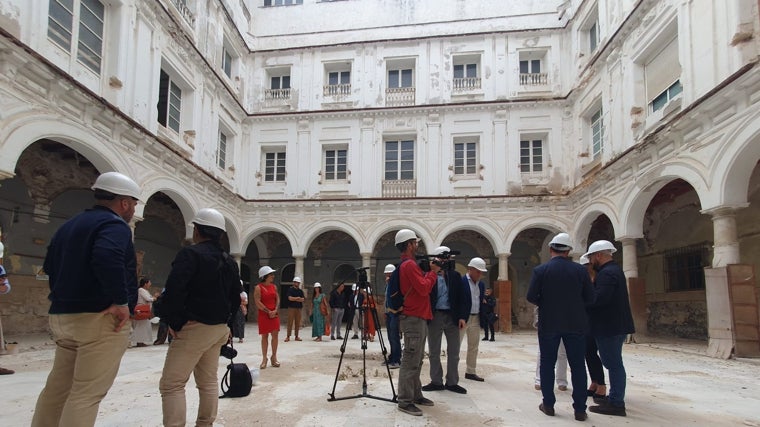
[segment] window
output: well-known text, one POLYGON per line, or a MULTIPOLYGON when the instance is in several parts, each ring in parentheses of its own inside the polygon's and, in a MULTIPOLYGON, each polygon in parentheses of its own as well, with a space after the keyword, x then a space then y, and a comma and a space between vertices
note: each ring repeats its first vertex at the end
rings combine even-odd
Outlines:
POLYGON ((270 89, 290 89, 290 75, 284 75, 282 76, 277 76, 271 77, 271 82, 270 89))
POLYGON ((682 93, 683 89, 679 79, 670 86, 660 94, 654 98, 650 104, 651 110, 652 112, 656 112, 665 106, 670 100, 674 98, 678 95, 682 93))
POLYGON ((520 171, 523 173, 534 173, 543 171, 543 140, 539 139, 525 138, 526 139, 521 138, 520 145, 520 171))
POLYGON ((292 5, 303 4, 303 0, 264 0, 264 5, 265 7, 276 6, 283 6, 292 5))
POLYGON ((458 55, 453 58, 453 88, 455 92, 476 89, 480 89, 481 85, 480 72, 480 54, 475 54, 473 55, 458 55))
POLYGON ((409 88, 413 86, 412 84, 413 70, 411 69, 396 69, 388 71, 388 88, 409 88))
POLYGON ((98 0, 50 0, 48 20, 48 38, 53 42, 76 57, 78 61, 95 73, 99 74, 101 69, 105 11, 104 5, 98 0), (72 46, 76 47, 72 52, 72 46))
POLYGON ((592 155, 594 159, 598 158, 601 154, 603 149, 604 129, 603 122, 603 111, 601 106, 597 111, 593 113, 590 120, 592 139, 592 155))
POLYGON ((216 155, 217 166, 222 169, 226 169, 227 157, 227 136, 224 132, 220 131, 219 133, 219 137, 216 155))
POLYGON ((673 38, 662 45, 663 47, 646 62, 645 67, 646 93, 651 112, 658 111, 671 99, 682 92, 682 87, 680 82, 681 68, 679 61, 678 38, 673 38))
POLYGON ((264 176, 266 182, 284 182, 286 174, 285 170, 286 162, 286 152, 267 152, 265 155, 265 163, 264 167, 265 171, 264 176))
POLYGON ((324 151, 324 179, 328 181, 345 180, 347 179, 347 149, 329 149, 324 151))
POLYGON ((477 172, 477 144, 477 138, 456 138, 454 141, 454 175, 475 175, 477 172))
POLYGON ((594 52, 598 46, 599 38, 599 26, 597 21, 594 21, 588 31, 589 45, 589 52, 594 52))
POLYGON ((223 47, 222 68, 225 74, 230 79, 232 75, 232 64, 233 58, 229 50, 225 47, 223 47))
POLYGON ((548 73, 541 71, 545 68, 543 62, 547 51, 525 51, 519 53, 519 83, 524 86, 537 85, 544 85, 548 84, 548 73))
POLYGON ((410 140, 394 140, 385 142, 385 180, 401 180, 414 179, 414 141, 410 140))
POLYGON ((707 258, 707 250, 702 247, 685 247, 672 250, 665 253, 663 262, 665 270, 665 277, 668 291, 684 291, 705 289, 704 268, 704 262, 707 258))
POLYGON ((171 78, 167 72, 161 69, 160 73, 159 94, 159 98, 157 106, 158 112, 158 122, 165 127, 173 130, 176 132, 180 132, 180 120, 182 92, 180 88, 171 78))
POLYGON ((270 82, 270 88, 265 90, 265 101, 270 101, 270 106, 280 106, 289 101, 291 96, 290 73, 290 67, 282 67, 284 68, 272 69, 267 71, 270 82))
POLYGON ((327 71, 327 84, 324 88, 324 96, 334 96, 349 95, 351 91, 351 76, 350 65, 343 65, 350 68, 342 70, 327 71))

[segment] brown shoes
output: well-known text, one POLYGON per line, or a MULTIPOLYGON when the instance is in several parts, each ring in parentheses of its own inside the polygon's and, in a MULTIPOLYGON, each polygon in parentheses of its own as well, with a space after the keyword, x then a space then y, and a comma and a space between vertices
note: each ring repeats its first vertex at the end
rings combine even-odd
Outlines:
POLYGON ((13 374, 16 372, 10 369, 0 367, 0 375, 8 375, 13 374))

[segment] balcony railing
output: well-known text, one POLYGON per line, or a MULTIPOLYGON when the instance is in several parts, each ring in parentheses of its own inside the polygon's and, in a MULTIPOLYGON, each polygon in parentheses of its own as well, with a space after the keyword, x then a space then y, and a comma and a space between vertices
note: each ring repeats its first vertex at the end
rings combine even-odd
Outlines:
POLYGON ((405 180, 384 180, 382 186, 382 196, 389 198, 407 198, 416 197, 416 179, 407 179, 405 180))
POLYGON ((416 91, 414 87, 405 87, 401 88, 386 88, 386 106, 402 106, 415 105, 415 93, 416 91))
POLYGON ((351 94, 351 83, 346 84, 326 85, 323 86, 323 97, 330 97, 336 99, 341 99, 346 97, 351 94))
POLYGON ((189 8, 186 3, 187 0, 171 0, 173 4, 177 9, 188 24, 192 27, 194 27, 195 17, 189 8))
POLYGON ((469 77, 465 78, 454 78, 453 83, 453 88, 454 92, 464 92, 479 89, 481 88, 481 78, 477 77, 469 77))
POLYGON ((548 85, 548 73, 520 73, 519 76, 520 85, 527 86, 548 85))
POLYGON ((278 107, 285 106, 289 104, 291 99, 291 88, 285 89, 265 89, 264 94, 266 107, 278 107))

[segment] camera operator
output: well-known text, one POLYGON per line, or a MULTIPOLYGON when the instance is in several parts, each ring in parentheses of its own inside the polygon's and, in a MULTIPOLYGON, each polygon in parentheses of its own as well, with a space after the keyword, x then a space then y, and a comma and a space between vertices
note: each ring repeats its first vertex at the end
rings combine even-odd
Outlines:
POLYGON ((421 416, 422 412, 415 404, 426 406, 433 406, 434 402, 422 396, 420 376, 423 359, 425 342, 427 335, 427 322, 432 319, 432 314, 429 295, 437 280, 437 273, 441 268, 436 265, 431 265, 426 261, 421 262, 421 267, 414 262, 414 257, 418 247, 419 240, 414 232, 408 229, 402 229, 395 234, 395 245, 401 253, 401 260, 399 276, 400 290, 404 297, 403 312, 400 316, 400 327, 404 340, 404 346, 398 382, 398 407, 400 411, 417 416, 421 416))
POLYGON ((422 388, 423 391, 437 391, 445 389, 457 393, 466 394, 467 390, 459 385, 459 377, 458 368, 460 348, 459 331, 464 329, 469 315, 463 302, 469 295, 465 294, 461 275, 453 268, 454 262, 450 257, 452 252, 447 246, 440 246, 432 252, 436 256, 431 263, 442 267, 437 276, 437 285, 433 287, 430 297, 431 304, 433 311, 433 318, 429 324, 429 338, 428 342, 431 382, 422 388), (447 366, 445 387, 443 381, 443 372, 441 362, 441 340, 445 333, 447 341, 447 366))

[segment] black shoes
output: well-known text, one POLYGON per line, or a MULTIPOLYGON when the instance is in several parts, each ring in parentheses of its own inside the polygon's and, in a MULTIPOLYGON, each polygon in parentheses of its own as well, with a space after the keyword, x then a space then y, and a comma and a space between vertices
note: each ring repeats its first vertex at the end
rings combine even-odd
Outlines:
POLYGON ((398 407, 399 410, 408 414, 416 416, 420 416, 422 415, 422 411, 413 404, 399 404, 398 407))
POLYGON ((555 414, 554 408, 552 407, 545 406, 542 402, 539 406, 539 410, 548 416, 554 416, 555 414))
POLYGON ((447 385, 446 384, 445 389, 459 394, 466 394, 468 391, 464 388, 458 385, 447 385))
POLYGON ((492 338, 488 341, 494 342, 495 340, 496 339, 492 338))
POLYGON ((608 402, 596 406, 592 406, 588 409, 592 412, 607 415, 617 416, 621 416, 626 417, 626 411, 624 406, 614 406, 608 402))
POLYGON ((444 385, 440 384, 435 384, 431 382, 431 383, 421 387, 422 391, 440 391, 445 389, 444 385))
POLYGON ((607 396, 593 393, 593 402, 599 405, 602 405, 609 402, 608 401, 607 396))
POLYGON ((414 403, 418 405, 427 406, 434 406, 434 402, 431 400, 424 397, 421 397, 421 398, 414 400, 414 403))
POLYGON ((586 412, 584 411, 580 412, 575 412, 574 414, 575 420, 580 421, 585 421, 588 417, 586 412))
POLYGON ((466 373, 465 376, 466 379, 472 380, 480 382, 484 382, 484 379, 475 374, 472 374, 466 373))
POLYGON ((489 340, 488 337, 486 337, 481 340, 483 341, 488 341, 489 340))
POLYGON ((354 334, 352 337, 352 339, 357 339, 359 338, 357 334, 354 334))

